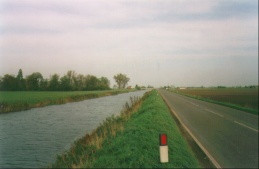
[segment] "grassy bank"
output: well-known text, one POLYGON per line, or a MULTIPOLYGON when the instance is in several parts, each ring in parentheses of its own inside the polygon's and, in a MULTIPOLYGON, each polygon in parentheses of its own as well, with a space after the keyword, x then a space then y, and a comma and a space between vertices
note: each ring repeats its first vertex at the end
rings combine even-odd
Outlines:
POLYGON ((56 168, 74 168, 78 167, 83 168, 90 168, 94 167, 101 168, 113 167, 118 168, 192 168, 199 167, 199 164, 187 143, 181 134, 176 123, 171 116, 169 110, 158 93, 154 90, 145 94, 145 95, 141 100, 131 99, 133 104, 132 108, 127 102, 125 105, 125 109, 120 116, 109 118, 105 121, 95 130, 91 134, 87 134, 72 145, 71 149, 63 154, 58 156, 55 162, 51 167, 56 168), (159 159, 159 133, 165 133, 168 135, 169 157, 169 163, 160 164, 159 159))
POLYGON ((258 115, 258 90, 257 88, 253 89, 239 88, 227 88, 219 89, 215 88, 209 89, 211 88, 206 88, 202 89, 194 89, 174 90, 170 90, 173 92, 204 101, 213 103, 229 107, 243 111, 253 114, 258 115))
POLYGON ((0 92, 0 113, 12 112, 17 111, 27 110, 31 108, 40 107, 57 104, 64 104, 70 102, 81 101, 87 99, 100 97, 119 94, 119 93, 123 93, 128 92, 134 90, 107 90, 103 91, 86 91, 64 92, 48 92, 44 91, 40 92, 24 91, 16 91, 0 92))

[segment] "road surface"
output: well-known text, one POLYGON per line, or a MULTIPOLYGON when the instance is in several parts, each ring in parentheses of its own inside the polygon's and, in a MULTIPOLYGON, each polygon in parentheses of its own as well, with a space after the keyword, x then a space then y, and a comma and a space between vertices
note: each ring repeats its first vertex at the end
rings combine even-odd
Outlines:
POLYGON ((211 156, 211 160, 214 160, 214 164, 221 168, 258 168, 258 116, 223 106, 194 99, 164 90, 158 90, 181 122, 185 125, 194 137, 204 149, 211 156))

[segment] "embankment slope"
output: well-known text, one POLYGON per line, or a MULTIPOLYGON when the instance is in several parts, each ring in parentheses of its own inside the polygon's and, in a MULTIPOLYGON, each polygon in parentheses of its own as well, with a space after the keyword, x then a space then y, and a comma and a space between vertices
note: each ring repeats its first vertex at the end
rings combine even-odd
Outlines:
POLYGON ((56 161, 52 166, 53 168, 62 167, 73 167, 90 168, 94 167, 101 168, 113 167, 118 168, 195 168, 200 167, 198 161, 182 135, 176 123, 172 117, 169 110, 156 90, 154 90, 146 94, 141 101, 137 103, 138 107, 132 108, 128 107, 126 111, 122 112, 120 116, 107 119, 102 125, 89 135, 88 134, 74 144, 69 151, 58 157, 56 161), (168 137, 169 155, 169 163, 165 163, 161 164, 159 160, 159 133, 166 133, 168 137), (100 136, 99 139, 93 135, 100 136), (92 142, 99 142, 96 145, 92 142), (111 130, 104 130, 104 128, 109 129, 111 130))

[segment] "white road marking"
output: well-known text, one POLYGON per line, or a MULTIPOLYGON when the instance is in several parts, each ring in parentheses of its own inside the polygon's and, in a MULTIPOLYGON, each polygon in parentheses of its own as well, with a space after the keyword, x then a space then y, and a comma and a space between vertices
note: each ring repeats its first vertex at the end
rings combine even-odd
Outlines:
POLYGON ((176 117, 179 121, 181 124, 185 129, 191 136, 198 145, 207 156, 216 168, 220 169, 222 168, 219 164, 209 152, 201 143, 192 133, 186 125, 185 127, 185 125, 174 110, 172 109, 174 108, 170 107, 171 110, 176 117))
POLYGON ((191 102, 189 103, 195 106, 199 107, 200 106, 194 103, 191 102))
POLYGON ((250 129, 257 132, 259 131, 251 127, 245 125, 236 121, 233 121, 236 123, 240 125, 250 129))
POLYGON ((169 106, 169 103, 167 99, 160 93, 162 97, 169 107, 170 108, 172 113, 174 114, 181 124, 185 129, 191 136, 198 145, 207 156, 216 168, 220 169, 222 168, 219 164, 208 151, 199 141, 192 133, 184 124, 177 114, 173 109, 171 104, 170 104, 171 106, 169 106))
POLYGON ((221 117, 225 117, 224 116, 215 112, 208 109, 203 109, 209 112, 217 115, 221 117))

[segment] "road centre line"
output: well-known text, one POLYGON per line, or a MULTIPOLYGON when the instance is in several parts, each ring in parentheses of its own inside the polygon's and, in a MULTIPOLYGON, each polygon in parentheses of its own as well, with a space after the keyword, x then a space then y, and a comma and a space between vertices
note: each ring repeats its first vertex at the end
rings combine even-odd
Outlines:
POLYGON ((189 103, 195 106, 199 107, 200 106, 194 103, 190 102, 189 103))
POLYGON ((190 135, 193 139, 198 145, 204 153, 205 153, 212 163, 217 169, 221 169, 222 168, 218 163, 208 151, 201 143, 192 133, 186 125, 185 127, 185 125, 182 121, 177 114, 175 110, 173 110, 171 103, 170 105, 167 99, 160 93, 160 94, 171 110, 171 111, 176 117, 179 121, 180 123, 183 127, 190 135))
POLYGON ((257 132, 259 131, 251 127, 245 125, 236 121, 233 121, 236 123, 240 125, 250 129, 256 132, 257 132))
MULTIPOLYGON (((221 117, 225 117, 224 116, 215 112, 205 108, 203 109, 209 112, 217 115, 221 117)), ((191 102, 188 102, 191 104, 195 106, 200 107, 199 105, 191 102)))
POLYGON ((205 108, 204 110, 208 111, 209 112, 217 115, 221 117, 225 117, 224 116, 215 112, 205 108))

